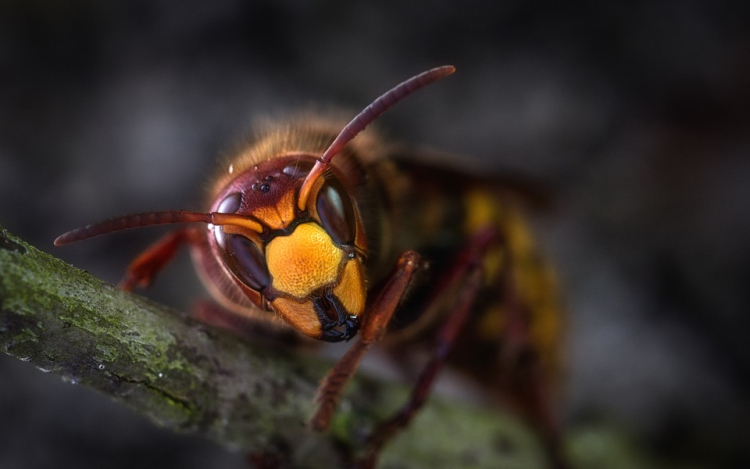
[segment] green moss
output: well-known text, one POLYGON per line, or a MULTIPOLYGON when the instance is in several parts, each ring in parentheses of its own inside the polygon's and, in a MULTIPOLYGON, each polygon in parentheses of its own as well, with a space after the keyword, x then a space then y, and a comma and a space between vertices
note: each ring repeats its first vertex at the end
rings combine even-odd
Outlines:
MULTIPOLYGON (((196 432, 232 447, 247 450, 281 449, 298 468, 341 467, 345 453, 358 451, 367 432, 402 406, 408 397, 408 388, 356 376, 335 414, 330 433, 322 435, 307 431, 306 422, 314 410, 313 396, 318 383, 330 365, 313 358, 254 347, 219 332, 210 331, 161 306, 120 291, 19 241, 0 228, 0 346, 16 357, 106 393, 170 429, 196 432)), ((380 468, 545 468, 540 444, 523 424, 498 412, 449 403, 432 396, 407 430, 399 434, 383 453, 380 468)), ((569 449, 576 467, 655 468, 628 440, 598 429, 570 434, 569 449)))
POLYGON ((35 343, 38 342, 38 335, 32 330, 28 328, 24 328, 21 332, 13 335, 12 338, 13 343, 18 344, 27 342, 31 342, 35 343))
POLYGON ((435 400, 432 406, 419 413, 408 429, 397 435, 393 442, 386 448, 380 460, 382 469, 404 467, 402 458, 405 453, 410 456, 410 467, 434 468, 439 467, 484 468, 530 469, 547 467, 544 450, 529 429, 516 419, 500 413, 458 404, 435 400), (436 448, 454 448, 450 453, 435 450, 436 448), (461 446, 457 446, 457 435, 460 435, 461 446), (418 467, 411 465, 412 461, 419 461, 418 467))
POLYGON ((118 350, 114 347, 109 346, 102 343, 97 343, 95 346, 97 351, 96 360, 104 364, 112 362, 119 356, 118 350))
POLYGON ((633 443, 624 433, 613 428, 597 427, 582 427, 571 433, 569 452, 579 465, 581 469, 605 467, 610 467, 614 469, 654 469, 659 466, 650 461, 641 454, 633 451, 633 443))

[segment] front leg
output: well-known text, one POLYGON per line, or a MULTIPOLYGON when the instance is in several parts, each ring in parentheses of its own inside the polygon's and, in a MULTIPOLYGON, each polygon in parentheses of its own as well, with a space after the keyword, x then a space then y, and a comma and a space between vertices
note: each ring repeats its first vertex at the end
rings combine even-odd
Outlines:
POLYGON ((386 332, 388 324, 408 285, 419 265, 419 255, 412 251, 405 251, 399 257, 396 267, 374 300, 365 312, 364 324, 360 332, 360 338, 334 366, 326 376, 318 389, 316 400, 318 408, 311 421, 310 426, 317 431, 324 431, 328 428, 331 419, 342 393, 348 382, 358 368, 363 356, 372 345, 382 339, 386 332))
POLYGON ((186 243, 195 245, 198 241, 198 231, 194 228, 179 228, 168 233, 160 238, 134 259, 128 267, 125 276, 118 285, 121 290, 132 291, 137 287, 146 287, 151 284, 156 274, 164 268, 174 257, 179 247, 186 243))
POLYGON ((463 329, 472 311, 478 295, 482 287, 485 276, 482 262, 487 250, 498 242, 498 232, 493 228, 487 228, 476 233, 455 260, 453 265, 438 284, 425 309, 446 302, 450 313, 438 330, 432 354, 419 376, 408 401, 390 418, 378 426, 369 437, 363 455, 353 463, 356 469, 373 469, 385 444, 393 438, 396 433, 408 425, 427 400, 435 380, 443 366, 458 336, 463 329), (457 292, 454 297, 452 292, 457 292))
MULTIPOLYGON (((446 294, 460 287, 462 292, 454 306, 456 310, 449 321, 443 327, 439 336, 434 359, 420 378, 410 408, 405 417, 398 417, 398 421, 393 428, 377 430, 373 437, 380 442, 370 445, 373 454, 378 452, 373 447, 380 447, 400 428, 408 423, 413 415, 423 402, 456 337, 462 328, 481 285, 481 260, 486 252, 497 240, 496 229, 488 228, 475 234, 455 261, 453 266, 441 280, 428 304, 427 309, 445 300, 446 294)), ((312 428, 318 431, 326 430, 336 406, 347 383, 358 367, 365 353, 376 342, 381 340, 386 333, 388 324, 408 285, 418 265, 419 256, 411 251, 406 251, 401 255, 394 271, 366 313, 365 321, 360 338, 328 373, 318 390, 316 401, 320 404, 311 421, 312 428)), ((385 427, 391 427, 392 423, 386 423, 385 427)))

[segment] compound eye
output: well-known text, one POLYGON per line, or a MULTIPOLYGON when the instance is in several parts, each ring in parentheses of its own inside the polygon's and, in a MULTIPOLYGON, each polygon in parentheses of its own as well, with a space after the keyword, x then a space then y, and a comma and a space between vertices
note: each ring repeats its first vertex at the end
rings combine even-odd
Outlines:
POLYGON ((336 179, 331 179, 326 181, 317 196, 316 206, 317 214, 320 219, 322 226, 335 242, 345 245, 352 244, 354 240, 355 230, 355 218, 354 211, 350 197, 341 183, 336 179))
POLYGON ((263 254, 257 245, 247 238, 238 234, 225 234, 223 247, 224 249, 224 260, 226 264, 235 276, 253 290, 260 291, 267 287, 270 282, 268 269, 263 254))

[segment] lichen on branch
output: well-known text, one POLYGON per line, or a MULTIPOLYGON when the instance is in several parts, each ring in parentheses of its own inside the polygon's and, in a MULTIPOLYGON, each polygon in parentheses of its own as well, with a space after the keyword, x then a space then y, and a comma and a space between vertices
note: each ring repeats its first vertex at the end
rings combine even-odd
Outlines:
MULTIPOLYGON (((259 346, 201 324, 192 318, 138 296, 126 293, 27 244, 0 227, 0 350, 78 384, 89 386, 127 405, 164 427, 203 435, 233 449, 257 452, 286 448, 294 467, 338 467, 362 445, 361 436, 405 401, 406 388, 359 376, 352 382, 328 434, 318 434, 307 429, 316 388, 331 363, 284 350, 259 346)), ((408 462, 407 467, 435 469, 445 467, 494 467, 503 462, 508 467, 545 467, 537 441, 521 424, 499 413, 431 399, 410 428, 396 439, 383 456, 381 467, 408 462)))

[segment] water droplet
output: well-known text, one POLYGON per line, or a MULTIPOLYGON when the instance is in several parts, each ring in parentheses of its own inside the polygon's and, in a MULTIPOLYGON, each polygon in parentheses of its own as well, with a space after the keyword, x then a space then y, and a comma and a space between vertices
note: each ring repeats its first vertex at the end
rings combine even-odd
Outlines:
POLYGON ((105 365, 103 364, 99 364, 98 367, 99 370, 103 370, 105 369, 105 365))
POLYGON ((79 384, 78 383, 78 379, 70 376, 62 376, 63 381, 67 382, 73 385, 79 384))
POLYGON ((158 377, 161 378, 163 377, 163 373, 159 372, 161 373, 158 373, 158 377))

